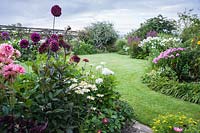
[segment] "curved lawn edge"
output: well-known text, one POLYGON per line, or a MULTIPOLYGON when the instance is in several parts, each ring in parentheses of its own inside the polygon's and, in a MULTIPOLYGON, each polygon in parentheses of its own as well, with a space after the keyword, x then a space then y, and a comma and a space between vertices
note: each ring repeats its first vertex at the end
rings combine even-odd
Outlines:
POLYGON ((117 79, 118 83, 116 90, 122 95, 122 99, 126 101, 133 107, 138 121, 145 124, 150 125, 151 125, 152 120, 160 114, 171 113, 176 114, 177 112, 181 112, 189 117, 191 117, 195 119, 200 119, 200 106, 197 104, 192 103, 180 100, 154 91, 150 89, 144 84, 143 84, 141 80, 141 76, 145 73, 145 70, 148 66, 148 62, 144 60, 132 59, 125 55, 121 55, 113 53, 112 53, 107 54, 84 55, 80 56, 83 58, 87 58, 91 61, 89 62, 97 65, 101 62, 106 62, 106 67, 107 67, 114 71, 117 79))

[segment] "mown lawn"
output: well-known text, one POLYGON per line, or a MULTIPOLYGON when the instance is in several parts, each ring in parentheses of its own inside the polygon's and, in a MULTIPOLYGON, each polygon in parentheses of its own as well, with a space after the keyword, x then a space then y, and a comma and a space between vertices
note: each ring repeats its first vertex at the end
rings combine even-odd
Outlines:
POLYGON ((181 112, 186 115, 193 118, 198 119, 200 119, 200 107, 199 105, 187 102, 168 96, 166 96, 157 92, 150 90, 146 85, 142 83, 141 78, 141 77, 145 72, 145 70, 148 66, 148 62, 144 60, 132 59, 127 56, 123 55, 120 55, 113 53, 109 54, 105 54, 87 55, 80 56, 83 58, 88 58, 90 61, 90 63, 95 63, 93 64, 97 65, 101 62, 106 62, 106 67, 107 67, 114 71, 118 81, 118 85, 116 91, 120 92, 121 96, 122 94, 122 99, 128 102, 134 109, 138 121, 139 121, 145 124, 150 125, 152 121, 152 119, 156 117, 160 114, 169 113, 174 113, 181 112))

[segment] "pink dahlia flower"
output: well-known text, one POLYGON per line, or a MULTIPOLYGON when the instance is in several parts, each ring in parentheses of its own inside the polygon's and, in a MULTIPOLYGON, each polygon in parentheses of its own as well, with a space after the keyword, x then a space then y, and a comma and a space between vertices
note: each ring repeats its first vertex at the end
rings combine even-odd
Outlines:
POLYGON ((1 44, 0 47, 0 55, 4 56, 5 57, 10 58, 14 53, 14 49, 12 45, 8 44, 1 44))

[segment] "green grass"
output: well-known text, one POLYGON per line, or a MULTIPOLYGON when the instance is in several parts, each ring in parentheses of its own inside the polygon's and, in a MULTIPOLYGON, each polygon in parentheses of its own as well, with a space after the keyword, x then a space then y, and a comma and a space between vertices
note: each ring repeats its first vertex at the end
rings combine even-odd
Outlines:
POLYGON ((126 101, 133 107, 138 121, 139 121, 145 124, 150 125, 152 121, 152 119, 156 117, 160 114, 169 113, 174 113, 181 112, 186 115, 193 118, 198 119, 200 119, 200 107, 199 105, 184 101, 168 96, 159 93, 151 90, 144 84, 143 84, 141 80, 141 76, 145 73, 145 70, 148 66, 148 62, 144 60, 132 59, 127 56, 115 54, 113 53, 111 54, 105 54, 87 55, 80 56, 83 58, 87 58, 91 61, 89 62, 97 65, 101 62, 106 62, 106 67, 107 67, 114 71, 118 81, 118 85, 116 91, 117 91, 122 95, 122 99, 126 101))

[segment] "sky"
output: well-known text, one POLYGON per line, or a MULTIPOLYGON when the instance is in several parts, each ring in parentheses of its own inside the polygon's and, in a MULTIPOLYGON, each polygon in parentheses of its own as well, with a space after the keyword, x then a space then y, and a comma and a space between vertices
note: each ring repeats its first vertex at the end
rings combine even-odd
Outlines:
POLYGON ((50 10, 53 5, 59 5, 62 9, 62 15, 56 18, 56 29, 63 29, 69 25, 71 26, 72 30, 80 30, 89 25, 98 21, 105 21, 113 23, 115 28, 119 33, 124 34, 131 31, 133 29, 137 29, 141 23, 148 19, 156 16, 160 14, 168 18, 177 20, 178 18, 177 12, 182 12, 186 9, 194 9, 194 13, 200 14, 200 0, 0 0, 0 24, 4 24, 4 25, 20 23, 24 26, 31 27, 52 28, 53 17, 51 14, 50 10))

